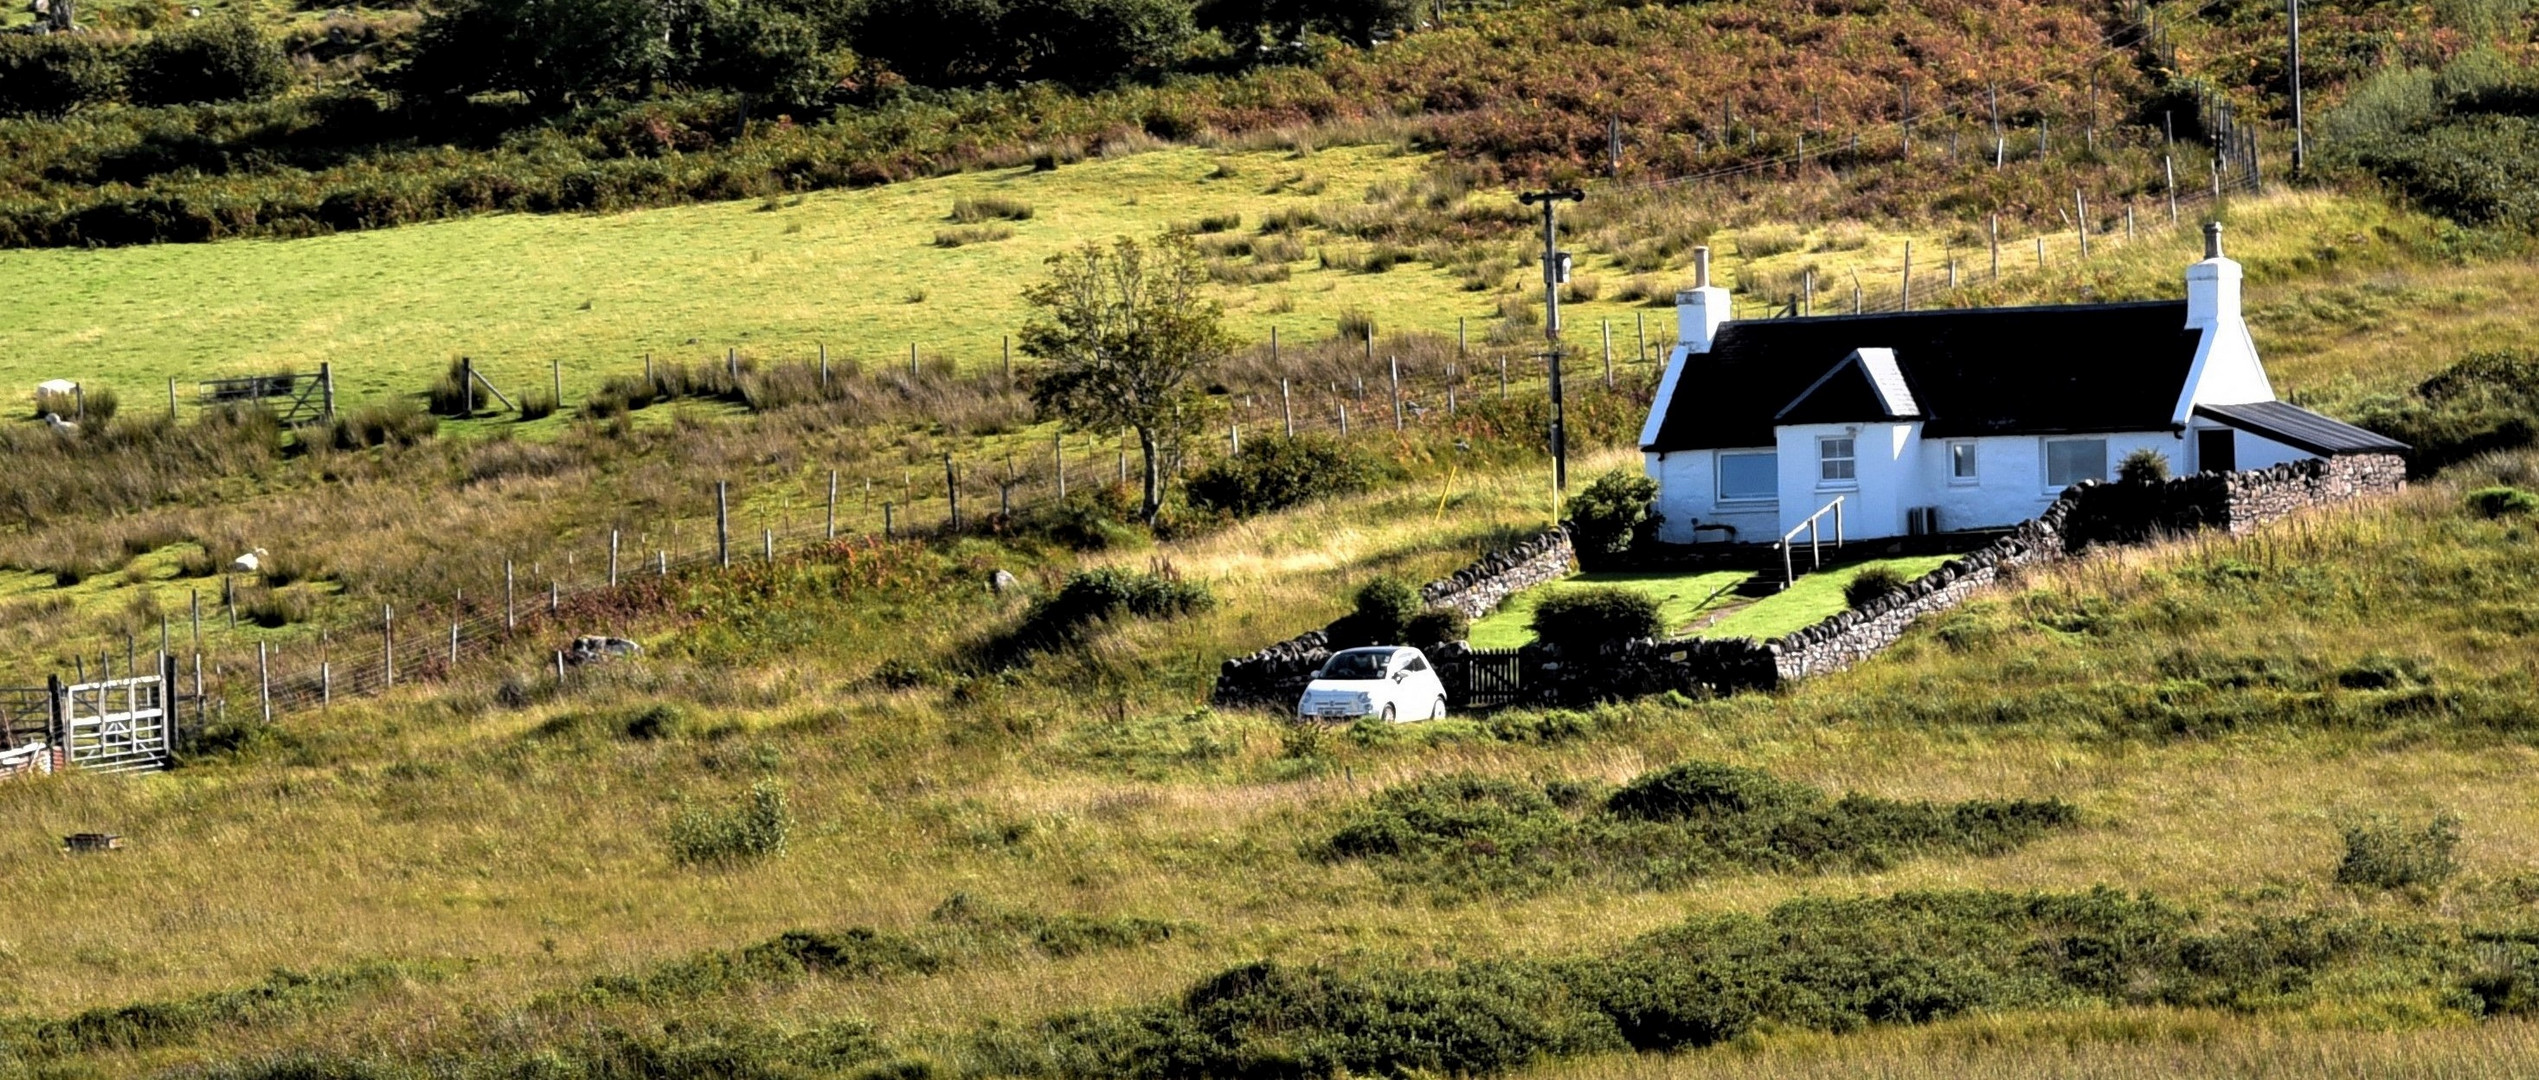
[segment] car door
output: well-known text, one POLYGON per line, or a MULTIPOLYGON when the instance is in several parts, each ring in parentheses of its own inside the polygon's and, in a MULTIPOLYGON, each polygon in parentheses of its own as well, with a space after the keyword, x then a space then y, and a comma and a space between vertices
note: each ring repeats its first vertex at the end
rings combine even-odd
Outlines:
POLYGON ((1437 702, 1444 698, 1442 682, 1433 666, 1416 650, 1410 650, 1402 665, 1409 677, 1400 685, 1398 715, 1406 719, 1428 719, 1437 702))

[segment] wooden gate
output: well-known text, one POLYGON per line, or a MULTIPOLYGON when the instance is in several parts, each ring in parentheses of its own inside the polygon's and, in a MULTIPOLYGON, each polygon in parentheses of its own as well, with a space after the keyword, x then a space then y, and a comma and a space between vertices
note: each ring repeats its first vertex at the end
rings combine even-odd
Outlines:
POLYGON ((60 748, 66 765, 98 772, 137 772, 164 769, 169 765, 176 740, 178 718, 168 672, 164 669, 147 675, 71 685, 53 681, 54 745, 60 748))
POLYGON ((1474 650, 1467 655, 1463 708, 1493 708, 1515 704, 1522 699, 1520 655, 1518 649, 1502 650, 1474 650))
MULTIPOLYGON (((285 426, 294 426, 331 419, 334 413, 334 395, 330 364, 321 363, 319 373, 314 377, 289 373, 208 380, 201 383, 201 401, 207 405, 240 404, 262 404, 273 410, 277 420, 285 426)), ((174 390, 171 386, 171 409, 174 405, 174 390)))

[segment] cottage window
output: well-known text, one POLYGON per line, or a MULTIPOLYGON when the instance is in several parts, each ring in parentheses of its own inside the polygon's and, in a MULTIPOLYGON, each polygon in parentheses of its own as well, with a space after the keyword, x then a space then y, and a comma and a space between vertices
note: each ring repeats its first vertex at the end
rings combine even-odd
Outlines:
POLYGON ((1850 437, 1827 437, 1819 439, 1820 463, 1820 482, 1826 486, 1849 487, 1856 482, 1855 440, 1850 437))
POLYGON ((1978 460, 1975 442, 1969 440, 1958 440, 1948 444, 1951 482, 1961 484, 1972 484, 1978 480, 1978 460))
POLYGON ((1723 452, 1718 455, 1718 497, 1720 502, 1755 502, 1776 500, 1778 487, 1777 453, 1772 451, 1723 452))
POLYGON ((2107 470, 2107 446, 2105 438, 2091 439, 2060 439, 2046 441, 2045 448, 2047 486, 2051 489, 2060 489, 2088 480, 2105 480, 2107 470))

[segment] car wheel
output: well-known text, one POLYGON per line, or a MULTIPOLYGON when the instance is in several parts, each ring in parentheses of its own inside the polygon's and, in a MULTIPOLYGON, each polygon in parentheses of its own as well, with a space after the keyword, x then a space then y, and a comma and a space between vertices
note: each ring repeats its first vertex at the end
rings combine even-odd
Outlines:
POLYGON ((1397 722, 1397 713, 1395 705, 1388 703, 1382 708, 1381 719, 1387 723, 1397 722))
POLYGON ((1445 718, 1447 714, 1447 702, 1442 696, 1435 699, 1429 719, 1438 720, 1445 718))

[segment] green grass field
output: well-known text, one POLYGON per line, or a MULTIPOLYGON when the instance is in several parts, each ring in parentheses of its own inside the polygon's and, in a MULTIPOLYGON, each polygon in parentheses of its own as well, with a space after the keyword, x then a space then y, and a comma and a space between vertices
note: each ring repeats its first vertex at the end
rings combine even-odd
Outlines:
MULTIPOLYGON (((1175 148, 1088 161, 1044 173, 1017 168, 763 202, 737 202, 599 216, 498 216, 322 238, 98 250, 0 251, 0 283, 21 313, 0 330, 0 387, 64 377, 118 388, 137 407, 163 400, 165 381, 333 364, 347 399, 417 392, 455 356, 470 355, 503 386, 544 386, 551 360, 564 364, 566 401, 576 401, 605 375, 639 369, 643 354, 682 360, 718 359, 728 347, 764 358, 808 358, 824 342, 835 359, 873 366, 905 363, 910 346, 973 367, 1000 363, 1001 343, 1028 314, 1021 294, 1049 256, 1088 241, 1150 236, 1209 217, 1240 218, 1230 233, 1249 237, 1271 212, 1360 202, 1371 187, 1405 185, 1429 159, 1383 147, 1339 147, 1305 155, 1175 148), (1019 199, 1034 211, 1007 239, 938 247, 958 198, 1019 199)), ((1496 296, 1463 292, 1447 272, 1416 262, 1377 274, 1321 268, 1318 252, 1366 244, 1309 228, 1287 281, 1216 288, 1243 340, 1265 341, 1274 327, 1291 343, 1332 337, 1343 312, 1373 313, 1380 332, 1452 333, 1468 318, 1475 340, 1498 313, 1496 296)), ((1572 328, 1613 316, 1636 331, 1632 310, 1608 300, 1576 309, 1572 328)), ((1655 312, 1650 333, 1671 341, 1672 318, 1655 312)))
POLYGON ((1680 632, 1705 611, 1719 609, 1734 599, 1721 591, 1751 576, 1748 571, 1714 571, 1697 573, 1642 572, 1595 572, 1575 574, 1558 582, 1512 595, 1497 611, 1472 624, 1470 642, 1476 648, 1499 649, 1516 648, 1534 640, 1530 622, 1534 608, 1555 589, 1591 585, 1615 585, 1652 596, 1660 602, 1660 617, 1670 633, 1680 632))

